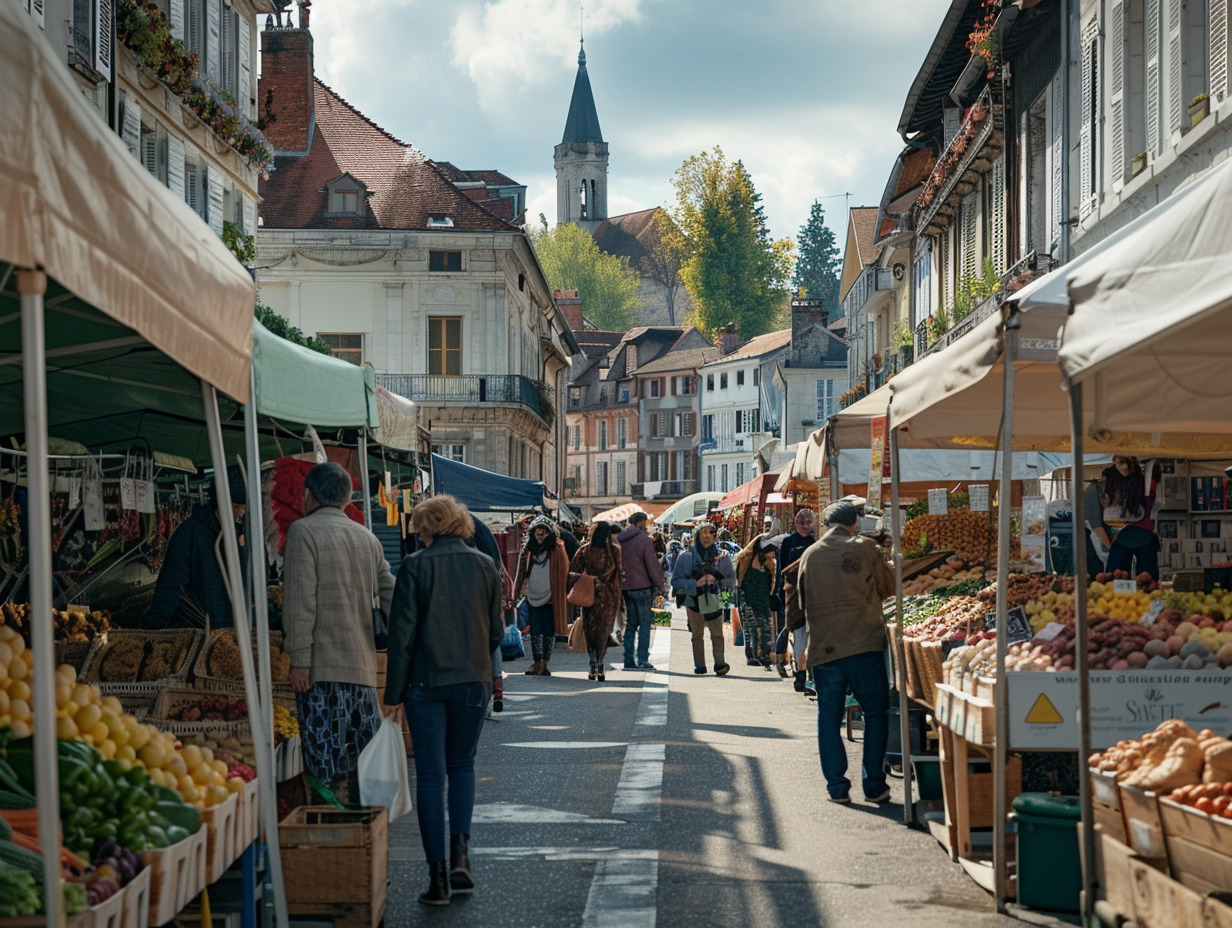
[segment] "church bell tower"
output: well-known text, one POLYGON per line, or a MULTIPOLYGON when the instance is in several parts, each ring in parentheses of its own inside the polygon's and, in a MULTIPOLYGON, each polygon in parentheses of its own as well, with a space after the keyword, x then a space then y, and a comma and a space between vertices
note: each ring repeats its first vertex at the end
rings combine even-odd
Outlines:
POLYGON ((583 48, 579 51, 578 68, 568 115, 561 143, 554 147, 554 159, 557 182, 557 224, 574 223, 591 233, 608 216, 607 195, 608 145, 603 141, 586 66, 586 56, 583 48))

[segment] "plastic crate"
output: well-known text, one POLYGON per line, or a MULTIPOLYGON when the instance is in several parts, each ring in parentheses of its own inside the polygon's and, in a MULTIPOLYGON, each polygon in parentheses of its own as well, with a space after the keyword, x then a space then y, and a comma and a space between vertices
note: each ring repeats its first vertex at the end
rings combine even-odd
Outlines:
POLYGON ((1057 796, 1047 793, 1023 793, 1014 799, 1013 804, 1017 827, 1017 901, 1027 907, 1063 912, 1078 913, 1081 888, 1081 873, 1077 825, 1081 816, 1078 797, 1057 796))

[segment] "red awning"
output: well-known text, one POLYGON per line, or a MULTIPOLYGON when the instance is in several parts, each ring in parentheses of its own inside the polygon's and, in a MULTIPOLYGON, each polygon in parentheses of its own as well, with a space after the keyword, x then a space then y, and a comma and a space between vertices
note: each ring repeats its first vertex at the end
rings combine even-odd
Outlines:
POLYGON ((729 511, 741 505, 747 505, 752 502, 762 503, 772 490, 779 474, 775 472, 757 476, 726 494, 719 502, 717 509, 721 511, 729 511))

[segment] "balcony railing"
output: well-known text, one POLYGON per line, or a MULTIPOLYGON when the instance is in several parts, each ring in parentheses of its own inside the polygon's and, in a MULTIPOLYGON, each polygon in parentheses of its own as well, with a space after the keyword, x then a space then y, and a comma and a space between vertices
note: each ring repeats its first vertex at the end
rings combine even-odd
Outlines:
POLYGON ((957 212, 956 201, 976 188, 981 174, 988 172, 1004 148, 1004 117, 1000 94, 993 92, 994 84, 989 84, 971 107, 958 132, 938 159, 917 202, 922 210, 916 225, 918 234, 937 233, 947 228, 957 212))
POLYGON ((544 408, 537 383, 521 375, 501 375, 489 374, 449 376, 441 375, 377 373, 375 383, 394 393, 420 403, 473 404, 509 404, 524 406, 547 424, 552 414, 544 408))

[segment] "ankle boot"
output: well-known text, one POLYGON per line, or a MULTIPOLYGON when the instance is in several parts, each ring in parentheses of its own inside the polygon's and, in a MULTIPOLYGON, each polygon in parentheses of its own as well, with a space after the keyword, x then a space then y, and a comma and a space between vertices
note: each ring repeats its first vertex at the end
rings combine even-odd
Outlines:
POLYGON ((469 867, 469 835, 463 834, 452 834, 451 839, 449 882, 451 891, 456 894, 464 894, 473 892, 475 887, 474 880, 469 867))
POLYGON ((439 861, 429 862, 430 874, 430 883, 428 889, 419 896, 419 902, 423 904, 440 906, 450 904, 450 885, 449 872, 446 861, 439 861))
POLYGON ((495 678, 493 681, 493 687, 492 710, 495 714, 503 711, 503 678, 495 678))

